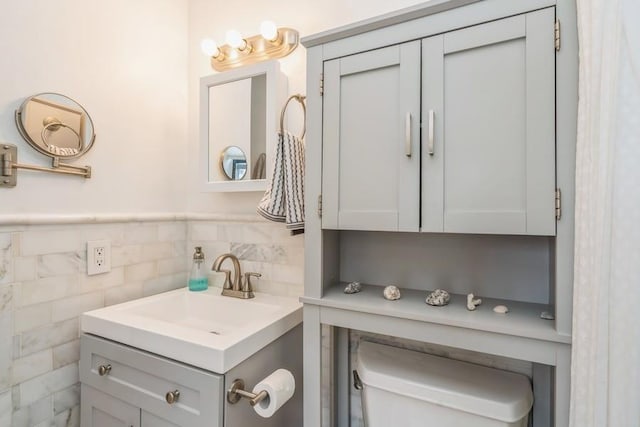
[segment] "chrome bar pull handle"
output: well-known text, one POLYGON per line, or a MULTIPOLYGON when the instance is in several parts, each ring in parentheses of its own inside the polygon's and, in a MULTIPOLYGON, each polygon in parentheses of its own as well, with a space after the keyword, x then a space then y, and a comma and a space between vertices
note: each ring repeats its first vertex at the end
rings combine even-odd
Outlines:
POLYGON ((434 154, 434 134, 435 118, 435 114, 434 110, 429 110, 428 116, 429 114, 428 135, 428 154, 431 156, 435 155, 434 154))
POLYGON ((407 157, 411 157, 412 153, 411 140, 411 113, 407 111, 405 121, 405 153, 407 157))

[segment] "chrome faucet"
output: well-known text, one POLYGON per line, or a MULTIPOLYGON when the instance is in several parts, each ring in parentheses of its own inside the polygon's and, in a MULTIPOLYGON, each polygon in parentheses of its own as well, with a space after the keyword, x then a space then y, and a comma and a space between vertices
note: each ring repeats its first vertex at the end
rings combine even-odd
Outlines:
POLYGON ((245 273, 245 279, 243 284, 240 262, 235 255, 228 253, 218 256, 212 265, 212 270, 216 272, 225 272, 225 281, 223 286, 222 295, 246 299, 253 298, 254 296, 251 281, 251 277, 261 277, 262 274, 250 272, 245 273), (232 271, 220 268, 226 259, 231 259, 234 269, 234 276, 232 281, 231 277, 231 272, 232 271))

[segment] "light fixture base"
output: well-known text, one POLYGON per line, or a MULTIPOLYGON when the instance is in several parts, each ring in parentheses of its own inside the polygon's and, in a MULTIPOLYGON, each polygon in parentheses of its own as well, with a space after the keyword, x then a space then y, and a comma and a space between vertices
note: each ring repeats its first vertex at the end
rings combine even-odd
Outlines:
POLYGON ((246 39, 247 45, 252 47, 247 51, 240 51, 231 47, 227 44, 219 47, 220 55, 218 58, 211 57, 211 67, 217 71, 224 71, 246 65, 252 64, 263 61, 285 57, 295 50, 299 43, 299 32, 290 28, 282 27, 278 29, 278 36, 275 41, 270 41, 265 39, 260 35, 253 36, 246 39))

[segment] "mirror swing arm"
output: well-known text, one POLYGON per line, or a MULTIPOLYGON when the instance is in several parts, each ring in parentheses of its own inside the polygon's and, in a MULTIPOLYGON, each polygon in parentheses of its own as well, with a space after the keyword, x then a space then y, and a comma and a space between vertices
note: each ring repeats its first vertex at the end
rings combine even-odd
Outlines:
POLYGON ((0 146, 1 159, 0 164, 0 187, 15 187, 17 183, 17 175, 16 171, 19 169, 44 172, 62 174, 81 176, 85 178, 91 178, 91 166, 86 166, 82 167, 66 164, 59 161, 59 158, 53 158, 51 168, 41 166, 25 164, 21 164, 17 162, 17 146, 12 144, 1 143, 0 146))

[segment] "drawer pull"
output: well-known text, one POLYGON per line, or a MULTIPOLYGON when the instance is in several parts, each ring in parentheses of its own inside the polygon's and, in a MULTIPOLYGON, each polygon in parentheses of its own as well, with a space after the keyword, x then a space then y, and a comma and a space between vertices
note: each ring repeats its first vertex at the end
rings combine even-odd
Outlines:
POLYGON ((166 401, 168 404, 172 404, 178 401, 180 394, 179 390, 175 390, 173 391, 167 392, 165 397, 166 401))
POLYGON ((109 364, 105 365, 100 365, 98 368, 98 372, 100 376, 104 376, 110 373, 112 366, 109 364))

